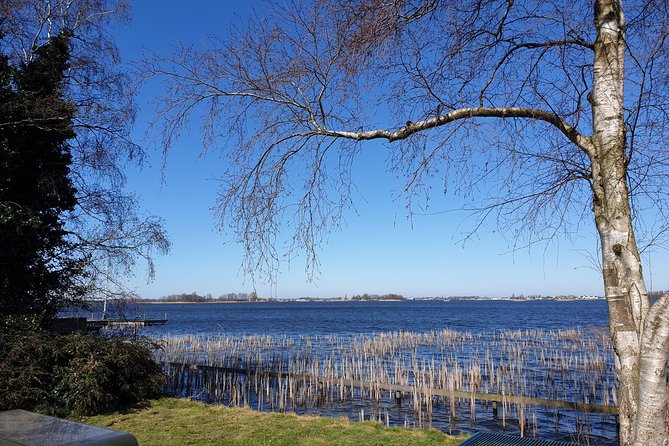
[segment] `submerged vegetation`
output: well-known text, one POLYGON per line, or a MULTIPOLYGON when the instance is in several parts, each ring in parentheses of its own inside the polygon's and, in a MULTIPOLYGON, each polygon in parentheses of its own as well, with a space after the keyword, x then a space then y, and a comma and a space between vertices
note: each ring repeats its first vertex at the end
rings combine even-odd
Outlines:
POLYGON ((615 421, 612 416, 591 413, 597 411, 613 413, 616 402, 609 337, 603 331, 571 329, 554 331, 536 330, 509 330, 474 333, 446 330, 422 333, 400 332, 350 336, 303 336, 295 338, 282 336, 206 337, 166 337, 162 339, 163 349, 156 353, 168 368, 168 389, 174 395, 195 397, 207 401, 272 411, 345 415, 355 419, 380 421, 388 425, 438 427, 455 431, 478 424, 527 436, 551 436, 576 440, 597 436, 611 439, 615 437, 615 421), (585 404, 578 411, 536 403, 532 398, 585 404), (485 401, 485 394, 494 396, 485 401))
POLYGON ((463 438, 450 438, 437 430, 413 430, 383 427, 380 423, 353 423, 345 419, 335 419, 316 417, 296 417, 291 415, 259 413, 246 408, 229 408, 175 399, 153 400, 148 407, 125 413, 119 413, 86 418, 86 422, 132 433, 143 446, 167 446, 188 444, 197 446, 218 445, 232 446, 237 445, 311 446, 326 445, 353 446, 398 446, 402 445, 423 446, 456 446, 463 438))

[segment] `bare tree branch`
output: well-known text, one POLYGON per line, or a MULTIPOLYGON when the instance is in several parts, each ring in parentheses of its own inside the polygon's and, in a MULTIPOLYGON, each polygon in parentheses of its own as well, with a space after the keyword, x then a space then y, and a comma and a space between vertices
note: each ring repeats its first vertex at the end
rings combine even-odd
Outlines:
POLYGON ((406 126, 396 131, 376 130, 357 132, 330 130, 332 131, 320 131, 316 133, 328 136, 348 138, 358 141, 377 139, 386 139, 390 142, 398 141, 407 138, 416 133, 441 126, 462 119, 494 117, 503 119, 524 118, 547 122, 558 128, 568 139, 579 147, 587 154, 591 153, 592 145, 589 137, 582 135, 557 115, 543 110, 519 108, 500 108, 480 107, 478 108, 466 108, 455 110, 447 114, 416 122, 407 122, 406 126))

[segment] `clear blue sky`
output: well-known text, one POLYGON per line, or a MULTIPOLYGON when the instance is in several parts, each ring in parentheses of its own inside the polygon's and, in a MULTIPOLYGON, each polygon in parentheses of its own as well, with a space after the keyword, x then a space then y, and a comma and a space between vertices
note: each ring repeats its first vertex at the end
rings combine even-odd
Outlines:
MULTIPOLYGON (((320 274, 314 283, 308 283, 303 259, 296 259, 278 275, 275 287, 255 283, 259 296, 284 298, 306 296, 333 297, 365 293, 398 293, 408 296, 482 295, 503 296, 514 294, 603 294, 602 279, 587 256, 595 256, 598 245, 592 225, 583 225, 584 232, 573 241, 557 240, 551 244, 512 252, 512 243, 490 226, 481 227, 475 238, 462 245, 461 241, 467 215, 461 212, 438 212, 458 208, 457 202, 435 190, 431 198, 430 211, 437 215, 415 216, 409 221, 402 201, 393 201, 399 183, 385 169, 385 148, 379 143, 368 143, 354 173, 359 190, 358 211, 347 216, 345 228, 329 237, 320 254, 320 274)), ((148 133, 149 160, 142 170, 131 168, 128 172, 128 189, 137 195, 145 211, 163 218, 173 246, 170 255, 157 258, 157 273, 154 282, 148 283, 142 270, 129 284, 141 297, 154 298, 169 294, 195 291, 216 296, 228 292, 250 292, 255 285, 241 273, 242 248, 232 242, 232 234, 220 233, 216 228, 216 219, 212 211, 217 193, 216 180, 224 170, 223 161, 215 149, 203 155, 196 124, 191 134, 186 134, 169 155, 166 169, 161 171, 162 159, 156 135, 148 133)), ((178 40, 197 46, 210 34, 222 36, 230 23, 242 23, 256 1, 212 1, 196 0, 186 3, 174 0, 164 1, 136 0, 133 6, 132 23, 114 31, 124 62, 139 58, 143 48, 158 52, 167 51, 178 40)), ((669 289, 669 277, 665 275, 669 261, 666 251, 654 249, 652 260, 653 289, 669 289)), ((147 87, 139 97, 140 112, 134 133, 138 141, 144 138, 152 112, 151 98, 155 91, 147 87)))

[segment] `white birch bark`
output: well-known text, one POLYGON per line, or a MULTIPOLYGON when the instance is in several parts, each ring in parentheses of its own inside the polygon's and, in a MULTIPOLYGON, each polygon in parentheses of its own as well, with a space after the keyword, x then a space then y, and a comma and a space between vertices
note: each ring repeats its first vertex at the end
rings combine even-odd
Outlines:
POLYGON ((634 444, 641 445, 666 445, 669 441, 669 435, 667 431, 667 384, 666 380, 667 360, 669 353, 669 294, 666 294, 652 306, 645 319, 641 339, 639 369, 639 403, 635 426, 636 430, 634 444))
POLYGON ((640 257, 634 236, 626 176, 627 172, 626 143, 623 103, 624 99, 625 60, 625 20, 620 0, 598 0, 594 11, 597 30, 591 103, 593 108, 593 152, 591 156, 593 180, 593 209, 601 243, 604 286, 609 309, 609 322, 614 348, 615 363, 619 387, 620 445, 661 445, 667 443, 666 412, 666 367, 669 332, 666 310, 668 305, 665 299, 651 311, 643 278, 640 257))

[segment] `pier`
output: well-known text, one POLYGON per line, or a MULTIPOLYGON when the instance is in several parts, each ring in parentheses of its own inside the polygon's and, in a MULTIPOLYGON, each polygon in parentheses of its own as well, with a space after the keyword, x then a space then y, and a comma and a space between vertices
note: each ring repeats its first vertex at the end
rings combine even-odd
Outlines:
POLYGON ((167 323, 167 318, 161 319, 148 319, 145 318, 141 319, 88 319, 86 322, 88 330, 97 330, 109 327, 142 327, 164 325, 167 323))
POLYGON ((50 329, 56 332, 65 333, 92 331, 98 331, 104 328, 137 328, 151 326, 164 325, 168 322, 166 314, 164 319, 149 319, 145 318, 125 319, 115 318, 88 319, 85 317, 62 317, 52 320, 49 325, 50 329))

